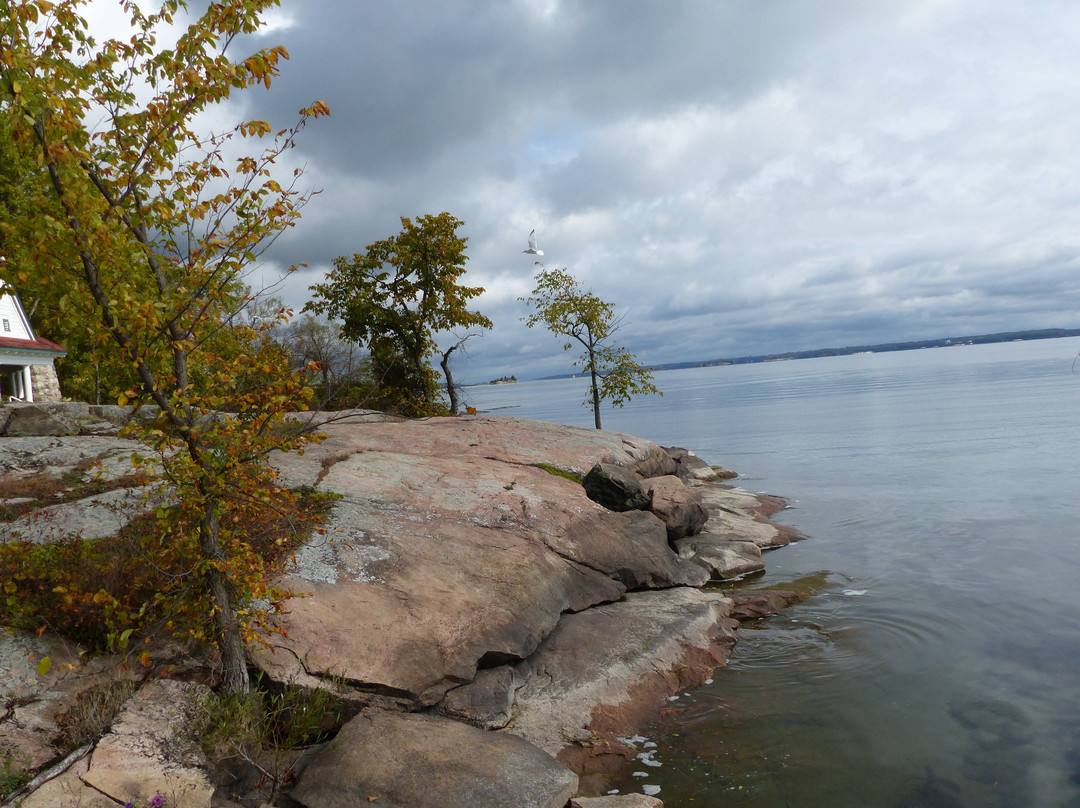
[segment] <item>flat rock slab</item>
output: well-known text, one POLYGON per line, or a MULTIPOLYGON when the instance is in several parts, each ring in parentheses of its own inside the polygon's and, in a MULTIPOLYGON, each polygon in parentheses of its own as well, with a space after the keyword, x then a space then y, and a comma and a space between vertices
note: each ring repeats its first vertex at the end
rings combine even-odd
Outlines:
POLYGON ((551 757, 516 736, 489 732, 436 716, 368 710, 351 720, 333 741, 308 764, 290 797, 305 808, 351 808, 369 804, 390 808, 563 808, 577 787, 577 777, 551 757))
POLYGON ((513 722, 503 732, 518 734, 563 761, 580 774, 589 772, 592 753, 604 754, 618 735, 628 734, 645 723, 675 692, 702 685, 717 667, 725 664, 727 651, 734 642, 736 621, 729 617, 731 601, 696 589, 680 588, 661 591, 628 593, 623 601, 595 607, 579 614, 567 614, 535 653, 516 667, 516 680, 522 683, 516 693, 513 722))
POLYGON ((716 541, 752 541, 762 549, 770 549, 784 546, 801 537, 794 529, 770 523, 767 518, 786 506, 782 499, 760 495, 716 485, 700 486, 702 502, 709 515, 708 520, 699 534, 701 538, 716 541))
POLYGON ((208 687, 194 683, 160 680, 144 686, 125 706, 112 730, 99 742, 91 756, 89 769, 82 779, 93 788, 115 798, 121 805, 130 801, 145 806, 159 793, 170 803, 188 808, 209 808, 213 789, 206 771, 208 763, 195 738, 201 708, 199 703, 211 693, 208 687))
POLYGON ((147 449, 136 441, 119 439, 113 436, 29 437, 10 437, 0 437, 0 478, 12 473, 23 474, 42 472, 59 477, 78 466, 84 468, 94 461, 101 461, 106 467, 105 474, 129 474, 133 471, 129 461, 131 453, 141 450, 145 453, 147 449))
POLYGON ((13 700, 9 720, 0 721, 0 753, 17 748, 28 760, 29 765, 36 768, 56 757, 55 743, 60 735, 59 716, 70 710, 81 693, 120 678, 136 678, 141 669, 126 674, 116 659, 100 655, 83 655, 79 646, 65 642, 48 633, 37 636, 33 633, 4 628, 0 628, 0 698, 13 700), (47 656, 51 663, 46 673, 38 674, 37 664, 47 656))
POLYGON ((322 471, 324 462, 332 464, 334 458, 365 451, 378 451, 425 456, 457 457, 466 456, 486 458, 512 464, 527 465, 546 463, 582 477, 597 463, 610 463, 633 468, 659 467, 672 463, 666 452, 658 445, 645 439, 614 432, 506 417, 489 416, 476 418, 436 418, 395 422, 383 418, 367 420, 361 417, 359 423, 328 423, 320 428, 330 439, 322 444, 309 446, 303 455, 292 454, 279 456, 274 461, 285 486, 313 485, 322 471))
POLYGON ((25 514, 13 522, 5 524, 0 523, 0 541, 29 541, 39 544, 59 542, 69 538, 86 539, 97 539, 116 535, 127 523, 150 507, 146 498, 147 490, 122 488, 91 496, 71 502, 49 506, 25 514))

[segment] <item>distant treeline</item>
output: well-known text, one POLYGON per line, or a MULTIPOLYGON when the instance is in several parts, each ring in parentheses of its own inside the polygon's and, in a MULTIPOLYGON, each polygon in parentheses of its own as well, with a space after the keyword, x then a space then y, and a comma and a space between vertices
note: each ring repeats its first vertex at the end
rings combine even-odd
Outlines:
POLYGON ((887 343, 836 348, 827 348, 762 355, 717 359, 700 362, 673 363, 655 366, 654 370, 663 370, 766 362, 857 354, 871 352, 875 353, 978 344, 1060 338, 1080 336, 1080 329, 1040 329, 1013 332, 934 339, 930 340, 887 343))

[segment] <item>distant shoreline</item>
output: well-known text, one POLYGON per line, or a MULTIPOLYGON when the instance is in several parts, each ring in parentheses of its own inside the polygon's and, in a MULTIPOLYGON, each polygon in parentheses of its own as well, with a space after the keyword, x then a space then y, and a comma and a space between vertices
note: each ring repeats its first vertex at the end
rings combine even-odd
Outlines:
POLYGON ((1080 329, 1041 329, 1033 330, 934 339, 930 340, 886 343, 838 348, 828 348, 763 355, 711 360, 700 362, 674 363, 653 366, 653 370, 662 370, 769 362, 822 357, 852 355, 862 353, 879 353, 967 345, 1063 338, 1080 336, 1080 329))
MULTIPOLYGON (((652 371, 660 371, 783 361, 834 356, 843 356, 864 353, 880 353, 955 346, 1076 337, 1080 336, 1080 329, 1067 329, 1053 328, 933 339, 929 340, 885 343, 837 348, 828 348, 687 362, 658 364, 649 366, 652 371)), ((575 374, 560 374, 532 379, 539 381, 573 378, 575 374)))

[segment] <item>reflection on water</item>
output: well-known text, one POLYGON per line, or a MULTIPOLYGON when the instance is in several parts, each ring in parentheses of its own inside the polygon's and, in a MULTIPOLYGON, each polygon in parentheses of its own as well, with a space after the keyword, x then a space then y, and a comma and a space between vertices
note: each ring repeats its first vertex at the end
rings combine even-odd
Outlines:
MULTIPOLYGON (((1080 807, 1080 606, 1075 457, 1080 440, 1080 377, 1069 372, 1080 341, 1067 339, 658 373, 664 399, 641 399, 604 417, 607 427, 694 449, 704 458, 740 470, 742 487, 786 495, 794 506, 779 516, 811 538, 767 555, 767 574, 741 586, 781 585, 830 569, 817 595, 775 617, 743 626, 729 666, 700 691, 681 695, 649 735, 661 766, 632 766, 617 784, 623 790, 657 789, 667 805, 925 808, 1003 806, 1080 807)), ((508 413, 588 426, 588 412, 578 409, 580 379, 478 390, 479 405, 515 406, 508 413)))

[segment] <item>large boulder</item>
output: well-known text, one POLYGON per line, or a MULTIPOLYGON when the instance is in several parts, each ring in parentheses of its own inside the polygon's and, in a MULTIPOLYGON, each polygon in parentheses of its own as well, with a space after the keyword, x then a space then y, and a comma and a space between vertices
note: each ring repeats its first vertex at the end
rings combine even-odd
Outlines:
POLYGON ((74 435, 79 434, 78 418, 89 416, 88 406, 84 404, 77 410, 61 405, 39 404, 6 404, 7 416, 4 434, 10 436, 41 436, 74 435))
POLYGON ((698 533, 706 523, 709 517, 702 504, 702 496, 699 490, 687 487, 678 477, 671 475, 646 479, 640 484, 650 499, 650 511, 664 522, 669 542, 698 533))
POLYGON ((563 808, 577 788, 577 777, 550 756, 521 739, 511 735, 488 732, 437 716, 368 710, 348 722, 335 739, 308 764, 290 797, 303 808, 350 808, 371 804, 388 808, 563 808))
POLYGON ((592 467, 584 479, 583 485, 588 498, 610 510, 620 512, 649 509, 650 499, 636 475, 628 469, 614 464, 598 463, 592 467))

